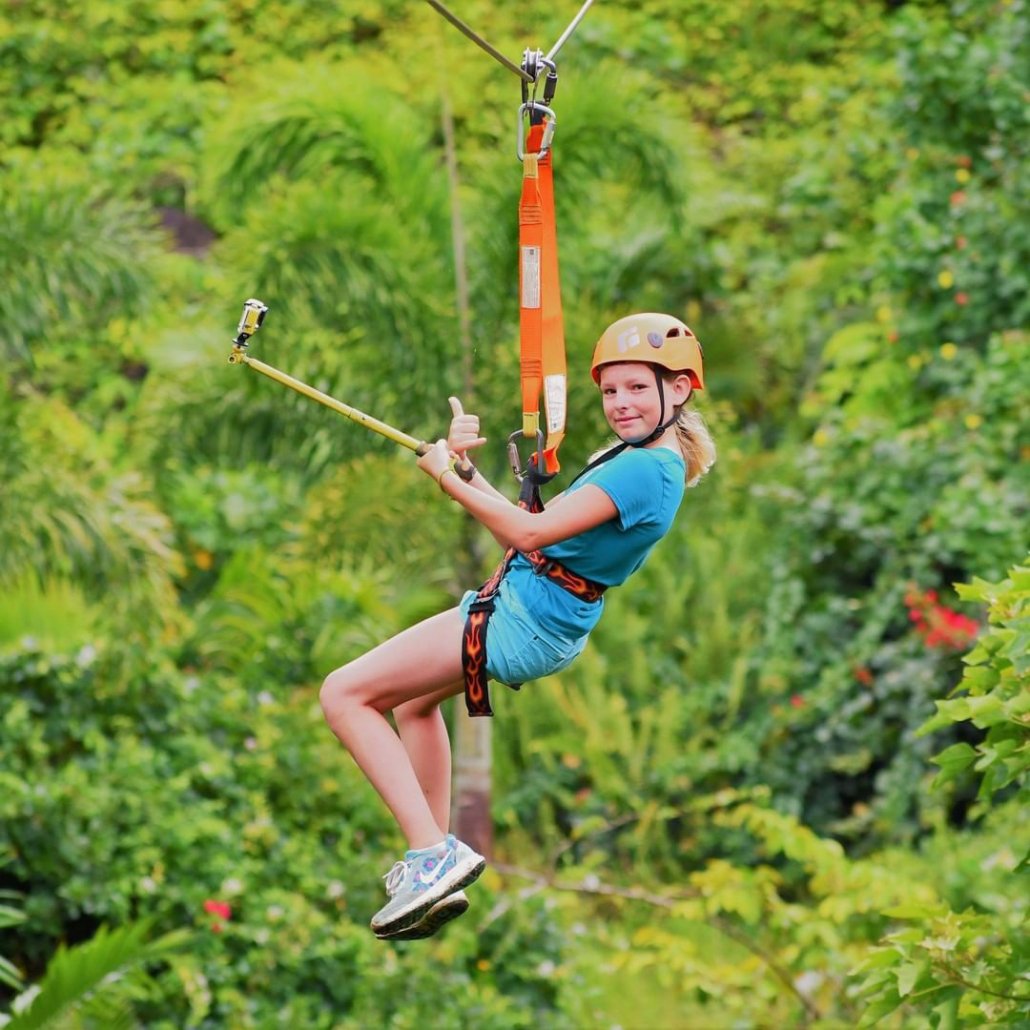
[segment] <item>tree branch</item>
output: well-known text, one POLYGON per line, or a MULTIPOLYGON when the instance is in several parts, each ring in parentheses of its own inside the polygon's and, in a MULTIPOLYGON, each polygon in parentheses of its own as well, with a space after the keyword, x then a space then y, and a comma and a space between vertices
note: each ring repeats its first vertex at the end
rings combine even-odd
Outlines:
MULTIPOLYGON (((659 894, 637 886, 627 888, 605 883, 598 878, 591 876, 577 883, 562 883, 550 877, 519 867, 495 863, 493 868, 503 875, 532 881, 534 888, 520 893, 520 897, 527 897, 546 889, 582 894, 617 897, 669 910, 680 901, 697 899, 698 892, 683 892, 672 894, 659 894)), ((750 937, 721 917, 709 915, 704 922, 743 947, 757 957, 783 986, 802 1006, 806 1014, 805 1026, 812 1020, 821 1018, 823 1012, 794 985, 790 971, 777 961, 774 956, 750 937)), ((491 922, 510 908, 510 903, 495 907, 486 921, 491 922)))

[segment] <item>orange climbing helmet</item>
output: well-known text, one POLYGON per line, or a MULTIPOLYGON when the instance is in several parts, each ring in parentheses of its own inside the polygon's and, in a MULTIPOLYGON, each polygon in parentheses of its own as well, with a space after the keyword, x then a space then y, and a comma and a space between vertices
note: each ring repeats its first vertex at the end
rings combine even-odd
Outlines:
POLYGON ((702 345, 689 327, 677 318, 666 314, 647 312, 627 316, 612 323, 602 334, 596 344, 591 365, 591 373, 595 382, 599 382, 601 365, 620 362, 640 362, 687 374, 694 388, 699 390, 704 388, 702 345))

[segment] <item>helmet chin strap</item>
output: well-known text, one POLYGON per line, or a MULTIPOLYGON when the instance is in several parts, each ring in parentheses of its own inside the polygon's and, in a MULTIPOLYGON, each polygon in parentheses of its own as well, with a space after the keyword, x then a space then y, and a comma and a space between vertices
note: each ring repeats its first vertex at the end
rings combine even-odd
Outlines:
POLYGON ((617 445, 606 451, 592 461, 573 478, 573 483, 590 471, 600 465, 611 460, 630 447, 640 448, 645 446, 661 437, 667 429, 671 427, 677 420, 678 416, 675 412, 670 419, 665 420, 665 396, 662 378, 657 366, 653 366, 660 399, 660 411, 657 427, 640 440, 623 440, 617 445))
POLYGON ((624 443, 633 447, 644 447, 658 439, 677 421, 678 415, 674 413, 670 419, 665 420, 665 395, 664 386, 661 374, 657 365, 652 365, 660 398, 660 411, 657 425, 650 433, 638 440, 625 440, 624 443))

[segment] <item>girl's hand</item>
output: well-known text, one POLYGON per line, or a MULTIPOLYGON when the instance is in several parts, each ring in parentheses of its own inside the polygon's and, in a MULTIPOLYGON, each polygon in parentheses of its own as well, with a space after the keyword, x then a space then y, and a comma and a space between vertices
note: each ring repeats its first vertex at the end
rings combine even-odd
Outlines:
POLYGON ((434 480, 441 476, 446 469, 453 468, 454 456, 449 449, 446 440, 441 439, 434 444, 422 455, 417 458, 417 466, 434 480))
POLYGON ((447 439, 447 445, 449 449, 463 459, 468 450, 481 446, 487 442, 485 438, 479 436, 479 418, 471 414, 465 414, 458 398, 451 396, 449 400, 453 416, 451 421, 447 439))

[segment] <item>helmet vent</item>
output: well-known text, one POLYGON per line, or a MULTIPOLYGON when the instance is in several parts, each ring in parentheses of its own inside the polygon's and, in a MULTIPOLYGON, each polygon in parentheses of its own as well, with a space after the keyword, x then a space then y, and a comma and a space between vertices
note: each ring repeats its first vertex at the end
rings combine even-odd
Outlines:
POLYGON ((674 326, 666 332, 666 338, 678 337, 680 334, 679 328, 674 326))

